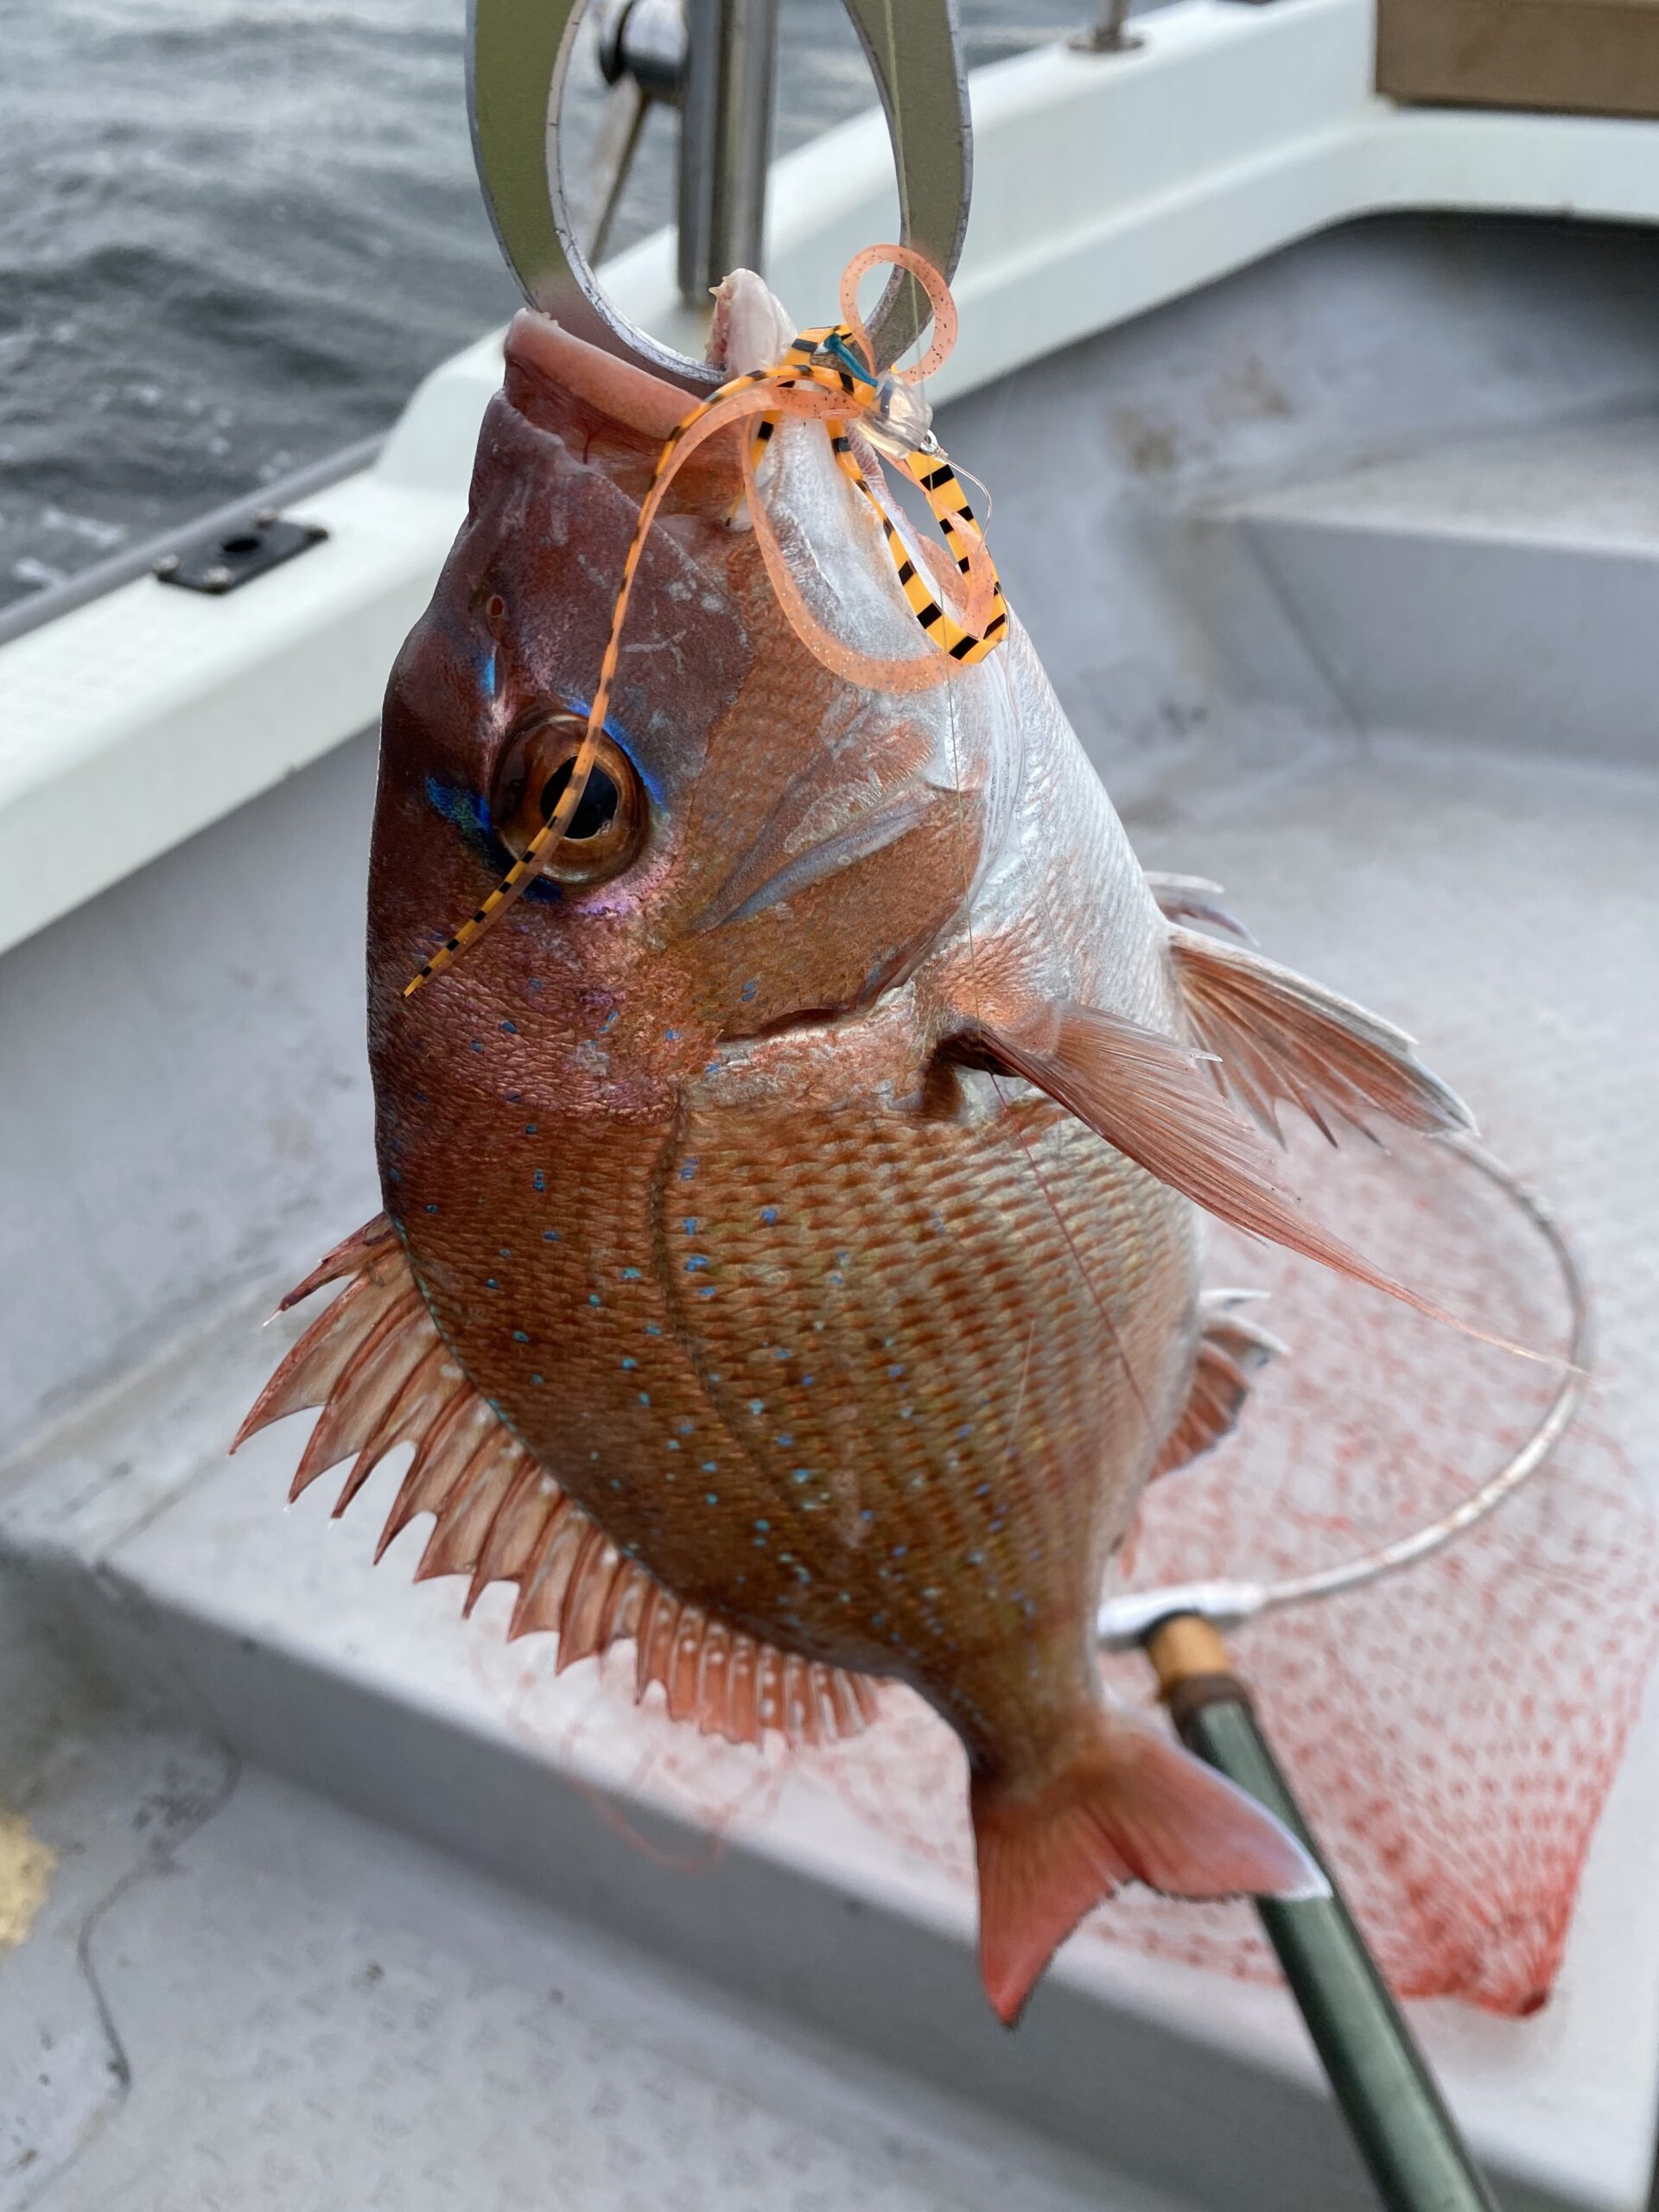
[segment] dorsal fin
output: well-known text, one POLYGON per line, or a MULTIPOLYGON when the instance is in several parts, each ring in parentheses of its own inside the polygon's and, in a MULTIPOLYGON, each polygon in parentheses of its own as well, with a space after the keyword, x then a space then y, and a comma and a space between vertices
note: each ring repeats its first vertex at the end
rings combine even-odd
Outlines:
POLYGON ((660 1682, 671 1715, 734 1742, 760 1743, 768 1729, 795 1743, 815 1744, 858 1733, 876 1713, 876 1690, 869 1680, 779 1650, 702 1608, 682 1602, 620 1549, 521 1445, 474 1388, 439 1335, 396 1234, 383 1215, 340 1244, 283 1305, 344 1276, 346 1286, 293 1346, 251 1410, 232 1447, 285 1414, 315 1406, 323 1409, 294 1478, 293 1497, 340 1459, 356 1455, 334 1512, 343 1512, 380 1460, 399 1443, 413 1442, 416 1453, 391 1509, 376 1557, 421 1513, 435 1516, 416 1577, 469 1576, 467 1612, 493 1581, 518 1586, 509 1637, 548 1630, 559 1635, 558 1671, 630 1638, 636 1643, 636 1699, 660 1682))

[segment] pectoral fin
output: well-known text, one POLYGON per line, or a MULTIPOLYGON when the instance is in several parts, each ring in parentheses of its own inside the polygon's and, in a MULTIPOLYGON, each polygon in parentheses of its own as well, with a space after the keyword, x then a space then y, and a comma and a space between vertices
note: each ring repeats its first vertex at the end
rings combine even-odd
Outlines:
POLYGON ((1229 1096, 1275 1139, 1280 1136, 1275 1108, 1280 1102, 1295 1103, 1334 1142, 1327 1116, 1369 1135, 1374 1118, 1428 1135, 1473 1130, 1473 1118, 1460 1099, 1416 1058, 1412 1039, 1362 1007, 1238 945, 1226 944, 1179 925, 1170 929, 1171 947, 1194 1041, 1215 1058, 1215 1078, 1229 1096))
POLYGON ((1311 1219, 1280 1179, 1276 1160, 1266 1140, 1216 1087, 1210 1061, 1184 1045, 1120 1015, 1064 1001, 1048 1002, 1014 1027, 980 1028, 979 1039, 990 1056, 1065 1107, 1122 1154, 1221 1221, 1306 1256, 1478 1339, 1527 1357, 1539 1356, 1469 1325, 1384 1273, 1311 1219))

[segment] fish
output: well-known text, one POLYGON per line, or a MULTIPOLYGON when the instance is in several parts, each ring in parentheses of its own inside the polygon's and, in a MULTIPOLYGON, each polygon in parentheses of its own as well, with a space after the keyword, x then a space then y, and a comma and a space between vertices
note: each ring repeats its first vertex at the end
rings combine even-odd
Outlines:
MULTIPOLYGON (((526 310, 505 338, 504 384, 483 417, 466 521, 386 690, 368 884, 369 1040, 384 1213, 338 1246, 284 1302, 340 1286, 267 1384, 239 1435, 320 1406, 293 1491, 349 1458, 340 1512, 397 1446, 414 1446, 380 1542, 433 1516, 418 1573, 516 1588, 509 1633, 556 1632, 560 1669, 632 1643, 637 1695, 659 1688, 671 1717, 737 1743, 830 1744, 880 1722, 882 1681, 919 1693, 961 1739, 975 1839, 982 1981, 1009 2024, 1081 1917, 1130 1881, 1182 1897, 1318 1894, 1319 1870, 1271 1814, 1102 1688, 1093 1629, 1103 1580, 1147 1488, 1230 1433, 1274 1342, 1234 1297, 1205 1293, 1199 1228, 1208 1214, 1421 1305, 1303 1211, 1273 1142, 1290 1107, 1325 1131, 1464 1132, 1469 1112, 1395 1027, 1262 956, 1201 879, 1147 876, 1015 616, 986 657, 937 681, 884 539, 912 525, 852 482, 823 422, 779 416, 756 475, 734 427, 686 459, 646 542, 589 779, 562 839, 492 930, 414 997, 405 982, 551 817, 585 734, 630 534, 685 395, 526 310), (830 665, 815 634, 898 670, 884 690, 830 665)), ((731 375, 780 358, 794 327, 758 277, 724 287, 715 333, 731 375)))

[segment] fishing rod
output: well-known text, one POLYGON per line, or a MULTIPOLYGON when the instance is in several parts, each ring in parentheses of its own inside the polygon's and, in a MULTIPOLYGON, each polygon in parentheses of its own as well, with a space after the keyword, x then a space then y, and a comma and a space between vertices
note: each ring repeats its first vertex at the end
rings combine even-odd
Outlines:
POLYGON ((1290 1902, 1260 1898, 1255 1906, 1358 2151, 1389 2212, 1497 2212, 1497 2204, 1464 2142, 1421 2050, 1389 1992, 1267 1739, 1244 1683, 1235 1675, 1222 1634, 1200 1614, 1170 1616, 1153 1630, 1144 1643, 1172 1719, 1185 1744, 1272 1811, 1302 1842, 1331 1884, 1328 1897, 1290 1902))

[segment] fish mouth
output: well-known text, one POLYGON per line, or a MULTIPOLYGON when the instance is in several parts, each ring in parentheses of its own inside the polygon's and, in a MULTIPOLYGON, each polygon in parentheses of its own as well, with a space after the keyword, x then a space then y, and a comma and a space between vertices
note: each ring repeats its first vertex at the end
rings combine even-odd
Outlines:
POLYGON ((632 438, 660 446, 691 404, 686 393, 646 369, 622 360, 569 332, 548 315, 527 308, 517 313, 504 340, 506 397, 518 411, 537 427, 562 431, 569 427, 573 406, 601 416, 632 438))
MULTIPOLYGON (((582 465, 593 467, 634 499, 644 498, 666 443, 694 404, 688 393, 648 370, 619 359, 563 328, 550 317, 527 308, 516 315, 505 338, 504 399, 520 421, 537 433, 554 438, 582 465)), ((690 511, 713 521, 728 518, 741 490, 738 428, 730 425, 685 460, 671 497, 671 512, 690 511)))

